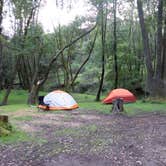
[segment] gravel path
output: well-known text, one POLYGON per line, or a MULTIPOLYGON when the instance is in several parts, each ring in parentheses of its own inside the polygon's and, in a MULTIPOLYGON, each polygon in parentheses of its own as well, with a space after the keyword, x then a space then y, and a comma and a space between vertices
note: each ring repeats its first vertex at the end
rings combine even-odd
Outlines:
MULTIPOLYGON (((12 122, 14 123, 29 134, 29 138, 35 138, 25 142, 20 142, 15 144, 5 145, 0 144, 0 166, 79 166, 166 166, 166 116, 158 114, 150 114, 133 117, 106 115, 101 114, 96 111, 91 111, 79 109, 73 111, 55 112, 37 112, 33 110, 28 110, 24 113, 24 116, 32 116, 31 120, 16 120, 12 122)), ((23 116, 21 111, 14 114, 8 114, 12 117, 19 117, 23 116)))

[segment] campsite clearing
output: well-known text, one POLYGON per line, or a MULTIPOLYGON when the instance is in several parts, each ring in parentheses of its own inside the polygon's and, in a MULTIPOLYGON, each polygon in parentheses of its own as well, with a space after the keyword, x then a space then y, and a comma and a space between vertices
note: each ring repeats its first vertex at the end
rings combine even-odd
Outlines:
POLYGON ((142 165, 146 166, 151 165, 158 166, 158 165, 162 166, 166 165, 166 139, 165 141, 166 133, 166 117, 164 114, 156 113, 149 113, 142 115, 138 115, 134 117, 130 117, 123 115, 114 116, 102 114, 96 111, 81 109, 71 111, 49 112, 38 112, 34 108, 30 109, 22 110, 7 113, 11 119, 11 123, 15 125, 20 130, 28 134, 22 138, 23 134, 21 136, 22 142, 18 135, 18 140, 15 139, 15 142, 9 142, 6 144, 0 142, 0 165, 3 166, 9 165, 16 166, 34 166, 38 165, 43 166, 53 166, 57 165, 66 166, 121 166, 138 166, 142 165))

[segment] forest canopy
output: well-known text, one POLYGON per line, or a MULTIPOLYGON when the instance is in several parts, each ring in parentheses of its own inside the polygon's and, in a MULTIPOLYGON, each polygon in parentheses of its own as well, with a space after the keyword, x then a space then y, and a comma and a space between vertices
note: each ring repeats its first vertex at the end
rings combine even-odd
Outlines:
MULTIPOLYGON (((39 90, 48 91, 55 89, 64 89, 67 91, 96 94, 96 100, 99 101, 102 93, 107 93, 112 89, 120 87, 128 89, 133 92, 138 96, 166 97, 166 1, 162 0, 151 0, 147 1, 139 0, 134 1, 130 0, 88 0, 87 4, 89 7, 90 12, 85 16, 76 17, 75 20, 67 25, 61 25, 54 27, 54 31, 49 33, 45 32, 43 26, 40 22, 38 14, 44 4, 44 0, 0 0, 0 91, 6 90, 5 95, 1 102, 2 105, 7 104, 7 100, 12 89, 25 89, 29 95, 27 103, 34 104, 38 95, 39 90), (5 27, 3 23, 6 14, 10 14, 13 21, 10 28, 11 32, 5 33, 5 27), (7 4, 8 10, 5 9, 7 4)), ((56 0, 56 6, 60 8, 67 6, 70 11, 75 1, 68 1, 56 0)), ((58 11, 54 11, 58 16, 58 11)))

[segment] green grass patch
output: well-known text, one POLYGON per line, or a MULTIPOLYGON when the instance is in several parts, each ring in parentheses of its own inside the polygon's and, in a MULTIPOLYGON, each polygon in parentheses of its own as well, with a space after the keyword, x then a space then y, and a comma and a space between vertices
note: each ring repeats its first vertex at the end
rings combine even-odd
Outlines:
POLYGON ((31 116, 21 116, 19 117, 14 117, 15 120, 22 121, 30 121, 34 118, 31 116))
POLYGON ((93 133, 97 132, 97 126, 93 124, 91 125, 86 126, 82 129, 88 130, 86 131, 93 133))
POLYGON ((96 132, 97 130, 97 126, 95 125, 84 125, 86 126, 71 128, 67 128, 60 130, 56 131, 55 134, 57 136, 69 136, 82 137, 86 135, 91 135, 91 134, 96 132))
MULTIPOLYGON (((153 112, 159 112, 166 113, 166 101, 164 100, 157 102, 157 101, 149 100, 145 102, 140 100, 138 100, 138 101, 134 103, 130 103, 124 104, 125 113, 127 113, 129 115, 133 115, 142 113, 153 112)), ((95 100, 95 96, 91 95, 83 94, 73 94, 74 97, 79 104, 80 108, 88 109, 89 110, 96 110, 100 112, 101 113, 106 114, 111 114, 112 104, 104 104, 101 102, 96 102, 95 100)))
POLYGON ((9 135, 0 137, 0 144, 13 144, 23 142, 35 142, 41 145, 48 142, 48 141, 42 138, 38 138, 31 136, 25 132, 19 129, 20 128, 12 127, 12 131, 9 135))
POLYGON ((1 137, 5 136, 10 135, 11 131, 12 131, 12 127, 10 123, 8 123, 0 121, 0 137, 1 137))
MULTIPOLYGON (((127 114, 130 115, 134 115, 140 113, 159 111, 160 112, 166 113, 166 101, 160 99, 160 101, 155 100, 142 100, 144 101, 138 100, 138 101, 134 103, 124 104, 124 108, 127 114)), ((96 110, 104 114, 109 114, 111 113, 112 105, 110 104, 104 104, 101 102, 96 102, 95 99, 95 95, 82 94, 78 94, 74 93, 72 95, 79 105, 80 108, 83 109, 92 110, 96 110)), ((28 95, 27 91, 19 90, 13 90, 11 93, 11 95, 9 97, 8 105, 0 107, 0 114, 2 114, 10 112, 14 112, 22 109, 23 110, 31 108, 26 104, 28 95)), ((1 94, 0 92, 0 100, 1 100, 4 93, 3 90, 1 94)), ((48 94, 45 92, 41 92, 38 94, 43 95, 48 94)), ((63 111, 56 111, 56 113, 60 113, 59 114, 63 113, 63 111)), ((104 97, 105 96, 100 97, 103 99, 104 97)))
POLYGON ((128 104, 124 104, 124 107, 128 115, 133 115, 137 114, 146 113, 155 112, 166 113, 166 103, 162 103, 162 104, 147 102, 145 103, 141 101, 136 101, 138 102, 128 104))
MULTIPOLYGON (((27 109, 30 107, 26 104, 28 95, 26 91, 22 90, 13 90, 9 96, 8 103, 6 106, 0 106, 0 114, 11 112, 15 112, 21 109, 27 109)), ((4 95, 5 91, 1 91, 0 94, 0 101, 1 101, 4 95)))
POLYGON ((0 109, 0 114, 9 113, 11 112, 15 112, 22 109, 29 109, 30 107, 26 104, 9 104, 11 105, 1 106, 0 109))
MULTIPOLYGON (((25 104, 27 102, 28 94, 26 91, 22 90, 12 90, 9 96, 8 103, 8 105, 12 105, 25 104)), ((5 93, 5 91, 1 91, 0 94, 0 101, 1 101, 5 93)))
POLYGON ((11 144, 15 143, 20 142, 30 141, 32 139, 27 135, 28 134, 22 131, 18 131, 20 130, 14 128, 10 134, 6 136, 0 137, 0 144, 11 144))

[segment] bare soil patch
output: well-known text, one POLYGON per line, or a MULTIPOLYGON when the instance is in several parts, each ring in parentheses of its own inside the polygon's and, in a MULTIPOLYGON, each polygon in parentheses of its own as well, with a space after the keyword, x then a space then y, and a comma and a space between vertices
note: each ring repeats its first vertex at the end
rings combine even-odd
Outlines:
POLYGON ((38 166, 36 165, 45 166, 166 166, 166 116, 158 114, 149 114, 133 117, 129 117, 122 115, 117 116, 100 114, 96 111, 92 111, 79 109, 73 111, 55 112, 37 112, 33 110, 28 110, 23 115, 22 111, 10 114, 9 116, 13 117, 32 116, 32 120, 14 120, 13 122, 21 129, 27 132, 31 137, 35 137, 36 141, 23 142, 21 143, 6 145, 0 145, 0 166, 38 166), (37 141, 42 140, 44 141, 37 141))

